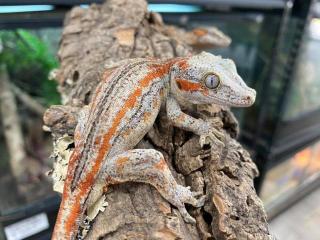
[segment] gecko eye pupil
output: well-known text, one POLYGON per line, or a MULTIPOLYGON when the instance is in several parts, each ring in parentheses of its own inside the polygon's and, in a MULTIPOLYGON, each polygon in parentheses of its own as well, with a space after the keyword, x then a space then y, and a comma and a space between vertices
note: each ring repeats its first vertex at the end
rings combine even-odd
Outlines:
POLYGON ((212 89, 217 89, 220 85, 220 80, 219 76, 215 75, 217 74, 211 73, 206 75, 204 80, 206 81, 204 82, 207 88, 212 89))

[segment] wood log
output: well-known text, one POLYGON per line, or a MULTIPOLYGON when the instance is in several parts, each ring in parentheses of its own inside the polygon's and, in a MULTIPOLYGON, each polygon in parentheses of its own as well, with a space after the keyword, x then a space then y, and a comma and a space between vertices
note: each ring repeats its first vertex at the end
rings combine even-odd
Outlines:
POLYGON ((13 83, 11 83, 11 88, 16 97, 31 111, 39 115, 39 116, 43 116, 43 115, 45 111, 45 107, 43 106, 31 96, 29 94, 18 87, 13 83))
MULTIPOLYGON (((222 109, 217 106, 201 106, 196 110, 197 114, 214 122, 215 126, 226 135, 225 146, 213 146, 201 149, 197 136, 171 126, 167 120, 165 114, 160 113, 153 127, 137 147, 142 148, 155 148, 163 153, 172 172, 179 183, 190 185, 193 191, 201 191, 208 196, 205 206, 201 209, 187 208, 197 220, 197 225, 186 224, 176 209, 163 199, 153 187, 143 183, 128 183, 112 186, 105 195, 108 205, 104 211, 98 214, 85 238, 88 239, 221 239, 225 240, 238 239, 271 239, 262 202, 257 196, 253 186, 253 178, 257 176, 258 172, 248 153, 236 140, 238 129, 237 123, 229 109, 222 109)), ((171 26, 169 30, 158 14, 148 12, 146 0, 109 0, 101 5, 92 4, 88 9, 77 7, 73 8, 66 18, 59 51, 60 68, 54 72, 63 101, 64 106, 54 106, 48 109, 44 116, 45 128, 52 132, 56 152, 67 149, 69 157, 71 144, 57 144, 66 134, 69 142, 77 122, 77 115, 81 106, 89 103, 94 89, 101 78, 102 72, 112 64, 124 59, 139 57, 169 58, 191 54, 203 46, 219 46, 214 30, 189 33, 171 26), (184 35, 193 34, 192 41, 184 35)), ((231 43, 226 36, 225 40, 231 43)))

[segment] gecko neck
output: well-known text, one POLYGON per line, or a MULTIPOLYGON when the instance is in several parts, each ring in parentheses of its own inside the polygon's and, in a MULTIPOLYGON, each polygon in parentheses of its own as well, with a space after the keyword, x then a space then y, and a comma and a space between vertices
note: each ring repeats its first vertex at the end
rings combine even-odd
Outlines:
POLYGON ((189 99, 183 97, 182 95, 177 92, 179 92, 177 84, 173 76, 170 71, 169 80, 170 90, 170 94, 177 100, 179 104, 183 109, 190 110, 194 110, 195 106, 196 105, 187 100, 189 99))
POLYGON ((159 60, 156 61, 156 66, 158 67, 158 71, 165 71, 166 73, 161 78, 164 84, 164 88, 166 89, 166 95, 170 93, 171 92, 172 93, 176 91, 174 89, 172 92, 172 82, 175 82, 171 79, 173 79, 173 73, 175 70, 176 65, 180 63, 181 62, 186 62, 188 57, 178 57, 180 58, 175 58, 169 59, 162 61, 161 60, 159 64, 159 60))

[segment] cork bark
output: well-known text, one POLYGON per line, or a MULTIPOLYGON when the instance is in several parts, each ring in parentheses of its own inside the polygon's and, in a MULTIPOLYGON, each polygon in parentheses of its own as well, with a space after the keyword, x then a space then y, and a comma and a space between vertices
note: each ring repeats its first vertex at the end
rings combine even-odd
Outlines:
MULTIPOLYGON (((199 137, 171 126, 163 113, 160 113, 153 127, 138 145, 139 148, 153 148, 162 152, 173 174, 179 183, 192 186, 192 191, 201 191, 208 196, 204 208, 197 209, 190 206, 187 210, 198 220, 196 225, 186 224, 176 209, 163 199, 151 185, 139 183, 128 183, 112 186, 105 195, 109 206, 95 218, 86 239, 230 239, 271 239, 263 206, 253 187, 253 178, 257 176, 258 172, 248 153, 237 141, 238 127, 235 119, 230 111, 216 106, 199 106, 195 114, 214 122, 215 126, 226 135, 225 146, 215 145, 207 146, 202 150, 199 144, 199 137)), ((64 135, 72 136, 77 120, 77 114, 82 106, 89 103, 94 89, 100 80, 103 71, 112 64, 124 59, 142 57, 170 58, 194 53, 206 47, 222 47, 229 44, 231 40, 213 28, 205 29, 201 28, 188 32, 164 24, 160 15, 147 12, 147 3, 143 0, 110 0, 101 5, 92 5, 87 9, 76 7, 67 15, 58 54, 61 68, 53 72, 53 76, 58 82, 64 105, 50 107, 44 115, 45 129, 52 132, 54 142, 64 135)))

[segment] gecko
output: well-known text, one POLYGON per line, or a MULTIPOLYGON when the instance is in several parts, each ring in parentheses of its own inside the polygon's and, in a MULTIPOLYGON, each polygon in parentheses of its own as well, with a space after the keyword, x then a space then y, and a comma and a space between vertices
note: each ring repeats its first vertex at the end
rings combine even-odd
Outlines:
POLYGON ((130 181, 148 183, 157 189, 164 199, 177 208, 185 221, 192 224, 196 220, 188 213, 185 207, 186 203, 198 207, 204 206, 205 197, 176 182, 161 152, 153 149, 133 149, 151 128, 160 110, 164 110, 173 126, 192 132, 199 136, 200 146, 215 141, 222 141, 223 135, 208 122, 200 118, 196 118, 184 112, 182 106, 202 104, 214 104, 226 106, 245 107, 250 106, 254 103, 256 94, 255 90, 248 87, 238 74, 234 61, 205 52, 194 55, 163 60, 144 58, 130 60, 111 70, 106 70, 102 76, 89 105, 85 106, 80 113, 74 136, 74 149, 70 157, 60 207, 52 236, 52 240, 69 240, 79 238, 79 229, 88 208, 87 203, 93 185, 98 181, 102 182, 105 187, 130 181))

